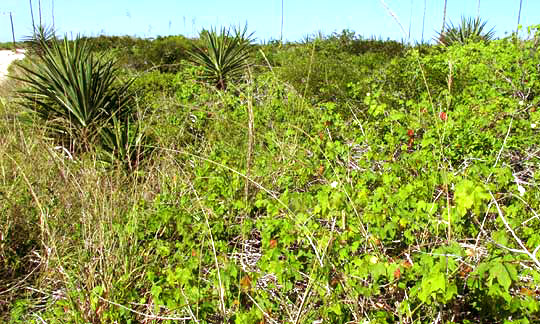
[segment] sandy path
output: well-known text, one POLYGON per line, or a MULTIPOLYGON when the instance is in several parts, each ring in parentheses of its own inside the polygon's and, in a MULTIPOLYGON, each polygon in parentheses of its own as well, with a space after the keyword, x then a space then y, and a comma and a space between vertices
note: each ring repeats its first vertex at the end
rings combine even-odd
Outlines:
POLYGON ((6 77, 8 73, 8 68, 9 66, 13 61, 23 59, 25 56, 25 50, 21 49, 17 49, 15 53, 11 50, 0 50, 0 81, 1 81, 6 78, 6 77))

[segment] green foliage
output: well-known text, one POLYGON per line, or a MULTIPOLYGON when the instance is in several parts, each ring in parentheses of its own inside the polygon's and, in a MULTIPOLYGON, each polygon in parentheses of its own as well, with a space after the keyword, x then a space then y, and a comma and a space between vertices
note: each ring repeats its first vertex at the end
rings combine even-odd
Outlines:
MULTIPOLYGON (((43 271, 33 285, 46 292, 62 291, 62 295, 24 295, 19 291, 9 306, 14 321, 34 320, 33 313, 48 322, 142 322, 160 318, 186 318, 203 323, 240 323, 261 322, 294 323, 398 323, 472 323, 539 322, 540 267, 530 255, 540 244, 538 134, 540 96, 536 29, 527 40, 509 39, 452 46, 396 50, 390 43, 387 55, 354 49, 355 36, 347 33, 327 39, 310 40, 307 45, 263 46, 258 60, 269 61, 272 69, 258 66, 248 82, 237 84, 234 91, 220 91, 196 81, 204 67, 184 68, 177 73, 145 72, 133 84, 138 104, 148 112, 129 122, 114 118, 105 139, 111 154, 126 157, 126 169, 138 159, 143 137, 137 134, 137 128, 152 129, 156 158, 138 167, 140 176, 131 182, 106 169, 89 178, 93 161, 68 164, 61 170, 81 178, 74 183, 57 178, 58 169, 49 156, 18 152, 25 147, 13 136, 0 143, 2 157, 12 153, 25 168, 21 171, 0 158, 0 188, 10 198, 1 211, 13 216, 17 206, 41 204, 24 215, 36 223, 45 210, 50 231, 28 243, 27 251, 44 244, 54 250, 46 261, 63 271, 43 271), (28 175, 34 194, 29 193, 18 172, 28 175), (247 127, 252 108, 254 133, 247 127), (32 172, 36 163, 49 172, 32 172), (32 156, 36 162, 23 163, 32 156)), ((27 243, 10 235, 8 244, 22 248, 27 243)), ((20 257, 4 247, 10 265, 20 257)), ((26 125, 15 129, 29 132, 28 140, 36 139, 26 125)), ((22 265, 13 280, 26 273, 22 265)), ((13 126, 3 125, 6 134, 13 126)))
POLYGON ((134 171, 139 165, 144 158, 150 154, 151 150, 149 146, 150 140, 141 128, 140 123, 132 124, 129 119, 119 120, 113 114, 112 119, 112 125, 106 128, 102 128, 100 133, 102 145, 103 156, 102 160, 111 163, 119 163, 122 167, 128 171, 134 171))
POLYGON ((445 26, 444 31, 438 35, 436 40, 440 44, 447 46, 455 44, 465 44, 469 42, 488 41, 493 40, 495 33, 492 27, 489 31, 485 31, 486 21, 481 21, 479 17, 475 18, 468 18, 462 17, 460 25, 454 26, 451 22, 445 26))
POLYGON ((15 49, 24 47, 22 43, 18 42, 15 43, 15 44, 12 42, 0 42, 0 49, 3 50, 15 50, 15 49))
POLYGON ((25 37, 23 41, 28 49, 32 52, 40 56, 44 54, 45 49, 44 46, 50 46, 52 43, 57 41, 56 32, 53 26, 40 25, 35 27, 32 35, 25 37))
POLYGON ((247 34, 247 24, 243 30, 235 28, 233 32, 229 29, 222 27, 219 32, 213 28, 208 31, 204 30, 200 35, 203 45, 202 47, 195 46, 191 53, 193 62, 199 65, 203 68, 203 79, 215 85, 218 90, 226 90, 228 83, 236 79, 245 73, 248 63, 250 53, 252 38, 252 34, 247 34))
POLYGON ((97 37, 82 37, 89 43, 92 50, 98 53, 113 53, 119 65, 123 67, 140 71, 146 71, 157 70, 161 72, 174 73, 181 70, 185 62, 189 57, 189 51, 197 42, 197 40, 189 39, 183 36, 159 36, 155 39, 145 39, 129 36, 106 36, 102 35, 97 37))
POLYGON ((27 88, 21 89, 20 94, 24 100, 23 105, 29 110, 36 113, 46 124, 52 135, 66 147, 72 150, 86 150, 96 143, 100 130, 108 124, 113 116, 120 119, 124 119, 131 108, 131 97, 127 94, 131 81, 120 84, 117 77, 118 71, 113 61, 105 62, 95 58, 92 54, 86 42, 77 37, 70 45, 66 37, 61 45, 55 41, 49 43, 40 37, 40 47, 43 52, 30 66, 20 65, 25 74, 18 79, 26 84, 27 88))
POLYGON ((355 32, 346 29, 339 33, 334 33, 324 39, 324 42, 328 48, 334 48, 336 54, 344 52, 354 55, 360 55, 368 53, 375 53, 386 58, 390 58, 400 56, 405 52, 406 48, 402 43, 395 41, 378 39, 374 37, 366 38, 355 34, 355 32))
POLYGON ((152 41, 150 48, 141 48, 136 51, 134 56, 141 55, 145 55, 145 61, 150 62, 146 65, 152 65, 152 69, 157 67, 161 72, 176 72, 180 71, 182 67, 182 63, 186 63, 190 56, 189 55, 190 50, 194 44, 198 43, 182 36, 169 36, 167 37, 158 37, 152 41))
POLYGON ((277 66, 277 72, 282 80, 294 86, 297 91, 316 102, 337 101, 343 101, 349 98, 351 85, 355 85, 357 93, 361 92, 362 96, 371 91, 367 81, 371 78, 378 78, 377 71, 394 59, 400 57, 405 54, 405 47, 401 44, 394 41, 385 41, 373 39, 364 39, 346 30, 339 34, 334 34, 328 37, 309 38, 305 44, 292 44, 285 46, 283 50, 271 54, 270 63, 277 66))

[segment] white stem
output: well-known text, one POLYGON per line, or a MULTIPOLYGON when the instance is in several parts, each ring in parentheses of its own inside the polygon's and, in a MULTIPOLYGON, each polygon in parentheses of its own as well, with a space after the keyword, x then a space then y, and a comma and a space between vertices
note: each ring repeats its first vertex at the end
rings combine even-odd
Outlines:
POLYGON ((500 217, 508 231, 510 232, 516 242, 522 249, 523 250, 513 250, 516 252, 520 252, 528 255, 530 259, 534 262, 538 269, 540 269, 540 262, 536 257, 536 253, 540 247, 540 246, 538 247, 534 250, 534 254, 530 252, 529 251, 521 240, 516 234, 509 224, 505 218, 499 205, 492 193, 490 190, 490 194, 493 200, 498 211, 500 217))

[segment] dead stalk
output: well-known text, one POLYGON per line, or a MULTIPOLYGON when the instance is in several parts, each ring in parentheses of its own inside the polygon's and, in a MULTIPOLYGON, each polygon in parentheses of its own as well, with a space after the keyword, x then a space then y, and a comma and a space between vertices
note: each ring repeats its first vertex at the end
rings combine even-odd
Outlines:
POLYGON ((249 180, 246 180, 250 177, 251 167, 253 158, 254 136, 255 138, 254 129, 254 117, 252 89, 253 85, 252 77, 250 68, 248 67, 249 86, 247 99, 248 121, 248 147, 246 161, 246 170, 245 193, 245 200, 247 204, 249 193, 249 188, 250 184, 249 180))

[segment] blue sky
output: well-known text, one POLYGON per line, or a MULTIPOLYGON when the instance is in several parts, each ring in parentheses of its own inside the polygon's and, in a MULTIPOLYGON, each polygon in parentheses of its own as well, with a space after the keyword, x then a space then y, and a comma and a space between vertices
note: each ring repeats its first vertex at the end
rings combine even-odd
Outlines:
MULTIPOLYGON (((54 4, 55 27, 62 34, 83 34, 87 36, 106 35, 128 35, 146 37, 181 34, 189 37, 197 35, 202 28, 243 24, 247 22, 249 30, 255 32, 255 37, 260 41, 280 38, 281 12, 281 0, 128 0, 41 0, 43 23, 51 25, 54 4)), ((374 36, 399 40, 405 38, 400 28, 379 0, 284 0, 284 23, 283 38, 292 42, 321 31, 324 35, 348 29, 366 37, 374 36)), ((410 26, 412 41, 421 41, 424 3, 427 4, 424 33, 424 39, 431 39, 442 24, 444 0, 384 0, 398 18, 407 34, 410 26)), ((480 16, 487 21, 489 26, 495 26, 498 38, 516 29, 519 5, 519 0, 480 0, 480 16)), ((1 0, 0 17, 0 42, 11 41, 10 11, 13 16, 16 39, 31 34, 30 0, 1 0)), ((447 19, 457 23, 461 16, 477 16, 478 0, 448 0, 447 19)), ((540 0, 523 0, 521 19, 522 25, 540 24, 540 0)), ((38 0, 32 0, 35 18, 38 23, 38 0)))

